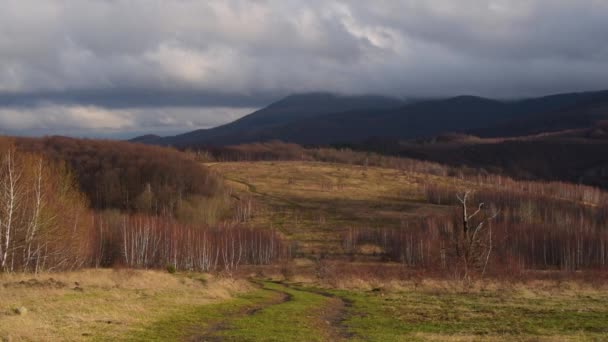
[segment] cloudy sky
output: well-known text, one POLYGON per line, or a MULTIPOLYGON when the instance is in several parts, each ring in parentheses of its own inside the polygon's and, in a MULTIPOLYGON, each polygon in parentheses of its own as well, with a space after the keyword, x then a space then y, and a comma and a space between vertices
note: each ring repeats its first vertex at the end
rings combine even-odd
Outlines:
POLYGON ((289 93, 313 91, 383 94, 402 97, 439 96, 470 94, 498 97, 520 97, 562 92, 608 88, 608 0, 458 0, 375 0, 371 1, 279 0, 190 1, 132 0, 67 1, 2 0, 0 14, 0 134, 59 135, 129 137, 145 132, 168 134, 219 125, 255 110, 289 93))

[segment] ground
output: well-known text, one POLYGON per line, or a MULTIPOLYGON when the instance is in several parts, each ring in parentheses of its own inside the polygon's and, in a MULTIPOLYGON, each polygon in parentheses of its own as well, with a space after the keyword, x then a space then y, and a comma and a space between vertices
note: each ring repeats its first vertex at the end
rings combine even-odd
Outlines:
POLYGON ((531 341, 580 340, 596 341, 608 338, 608 293, 606 286, 549 280, 521 283, 485 282, 466 287, 449 280, 400 281, 378 282, 383 287, 374 287, 361 281, 338 287, 311 280, 305 282, 282 279, 280 275, 270 273, 246 280, 244 274, 223 278, 217 276, 194 274, 171 274, 154 271, 88 270, 78 272, 32 276, 1 276, 0 305, 3 309, 0 321, 0 339, 15 341, 220 341, 335 341, 344 340, 367 341, 458 340, 527 340, 531 341), (27 313, 19 314, 13 309, 27 307, 27 313))
POLYGON ((236 294, 251 290, 252 285, 245 281, 236 281, 232 279, 217 279, 210 275, 184 275, 177 278, 165 272, 149 271, 92 269, 77 272, 46 274, 37 276, 22 274, 0 276, 0 339, 39 341, 50 340, 113 339, 124 336, 127 332, 134 333, 147 324, 168 316, 185 318, 184 313, 204 305, 216 303, 232 298, 236 294), (23 307, 27 309, 26 315, 17 315, 15 309, 23 307))

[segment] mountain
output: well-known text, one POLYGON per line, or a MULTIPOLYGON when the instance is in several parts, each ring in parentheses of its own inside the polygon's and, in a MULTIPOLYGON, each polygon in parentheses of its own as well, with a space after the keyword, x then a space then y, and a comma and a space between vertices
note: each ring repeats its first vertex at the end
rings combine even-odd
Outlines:
POLYGON ((374 138, 408 139, 434 136, 451 132, 470 133, 487 137, 515 136, 559 131, 567 129, 589 127, 602 120, 608 119, 608 91, 565 94, 513 101, 501 101, 472 96, 461 96, 452 98, 411 103, 401 107, 382 111, 364 111, 330 114, 311 120, 301 120, 273 130, 274 139, 306 144, 322 144, 359 142, 374 138))
POLYGON ((210 129, 202 129, 175 136, 153 139, 138 137, 132 140, 164 145, 183 146, 211 144, 223 145, 262 140, 267 135, 271 136, 273 130, 277 127, 301 120, 317 117, 328 113, 341 112, 358 109, 375 110, 396 107, 405 103, 398 99, 380 96, 369 95, 355 96, 341 95, 326 93, 308 93, 291 95, 264 108, 230 123, 210 129))
POLYGON ((407 138, 430 135, 445 131, 453 131, 475 127, 484 127, 492 123, 499 122, 508 113, 506 105, 499 101, 471 96, 462 96, 448 99, 418 102, 391 109, 371 111, 362 110, 330 114, 312 119, 299 120, 275 129, 271 137, 275 139, 304 144, 324 144, 357 142, 373 137, 407 138))
POLYGON ((546 132, 554 132, 564 130, 590 127, 600 121, 608 119, 608 91, 598 91, 556 95, 522 101, 515 105, 530 108, 529 115, 516 117, 504 123, 485 129, 474 130, 470 133, 487 137, 494 137, 521 136, 546 132))
POLYGON ((591 127, 597 122, 608 118, 608 91, 561 94, 535 98, 505 101, 472 96, 464 96, 407 103, 394 99, 377 96, 344 96, 322 93, 292 95, 231 123, 211 129, 195 131, 175 136, 156 139, 135 138, 143 142, 181 147, 211 145, 227 145, 260 141, 279 140, 303 144, 319 144, 358 143, 374 138, 407 139, 434 136, 447 133, 468 133, 486 137, 511 136, 549 132, 575 128, 591 127))

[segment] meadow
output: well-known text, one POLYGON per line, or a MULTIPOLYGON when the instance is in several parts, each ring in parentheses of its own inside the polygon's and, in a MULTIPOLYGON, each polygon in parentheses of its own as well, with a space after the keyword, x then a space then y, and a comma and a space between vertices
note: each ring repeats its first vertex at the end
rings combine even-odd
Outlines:
POLYGON ((396 169, 332 163, 290 161, 286 162, 246 162, 212 163, 206 164, 212 169, 222 174, 239 198, 252 198, 256 207, 250 219, 249 223, 255 226, 277 229, 290 239, 299 243, 303 253, 342 253, 341 235, 350 228, 365 227, 385 227, 396 228, 405 227, 409 220, 432 215, 446 211, 446 207, 426 203, 423 188, 429 182, 446 183, 450 181, 446 178, 403 171, 396 169))
POLYGON ((298 277, 286 279, 276 267, 244 270, 230 277, 184 273, 172 274, 155 271, 109 270, 90 270, 53 274, 3 276, 0 280, 0 304, 4 311, 0 323, 0 338, 12 341, 197 341, 220 340, 249 341, 422 341, 426 340, 447 341, 515 340, 534 341, 595 341, 605 339, 608 334, 608 292, 605 284, 574 281, 541 280, 516 282, 483 281, 465 287, 453 281, 431 279, 417 280, 347 277, 331 284, 307 275, 307 262, 295 260, 298 277))

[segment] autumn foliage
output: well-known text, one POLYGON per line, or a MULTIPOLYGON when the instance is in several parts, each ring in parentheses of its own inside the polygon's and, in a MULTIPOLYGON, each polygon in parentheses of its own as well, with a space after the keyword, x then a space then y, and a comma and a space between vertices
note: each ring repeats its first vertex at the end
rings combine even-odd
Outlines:
MULTIPOLYGON (((510 274, 533 270, 595 270, 608 269, 608 207, 604 205, 591 205, 583 201, 577 200, 577 196, 565 196, 573 199, 560 199, 545 195, 546 192, 532 193, 528 189, 522 190, 515 189, 507 191, 484 189, 473 194, 470 202, 484 204, 479 218, 492 217, 478 233, 483 235, 483 246, 476 251, 480 253, 479 263, 476 267, 478 273, 510 274)), ((463 218, 458 197, 463 191, 452 187, 427 186, 426 197, 430 203, 454 206, 453 213, 449 215, 428 217, 412 222, 402 229, 352 229, 343 237, 346 250, 355 251, 358 245, 371 243, 380 246, 388 259, 413 267, 450 274, 459 277, 464 273, 463 261, 460 255, 463 218)))
POLYGON ((0 150, 0 264, 2 271, 28 271, 59 270, 77 268, 87 264, 90 251, 85 239, 91 227, 88 217, 87 201, 74 185, 73 180, 68 171, 59 164, 51 162, 40 155, 18 151, 10 140, 3 140, 0 150))
POLYGON ((183 201, 199 197, 210 197, 221 195, 223 191, 221 179, 186 154, 167 148, 115 141, 79 139, 60 137, 48 137, 38 139, 20 138, 15 141, 20 150, 41 154, 56 162, 67 164, 76 177, 81 190, 86 194, 92 207, 96 209, 114 208, 123 210, 140 211, 156 214, 173 214, 178 211, 183 201))
POLYGON ((180 223, 170 218, 137 214, 139 215, 96 215, 95 220, 95 229, 92 244, 96 246, 92 262, 96 266, 121 265, 134 268, 163 268, 170 265, 174 270, 201 271, 231 271, 244 264, 251 265, 260 265, 269 264, 285 256, 285 249, 278 233, 270 230, 255 229, 232 223, 225 223, 214 226, 190 225, 180 223))
POLYGON ((221 189, 219 180, 196 162, 183 156, 179 152, 123 143, 55 138, 40 139, 20 139, 17 143, 10 139, 0 140, 0 272, 24 272, 56 271, 81 268, 120 265, 136 268, 163 268, 169 265, 177 270, 213 271, 220 270, 232 271, 242 264, 268 264, 283 256, 284 250, 280 236, 274 231, 254 229, 227 222, 211 224, 205 222, 210 213, 200 213, 201 208, 192 207, 193 199, 201 198, 210 203, 221 189), (178 219, 178 214, 188 215, 195 223, 185 223, 178 219), (148 207, 139 207, 143 193, 148 207), (118 206, 121 210, 99 210, 118 206), (86 197, 78 188, 85 188, 86 197), (188 209, 198 215, 188 214, 188 209))

